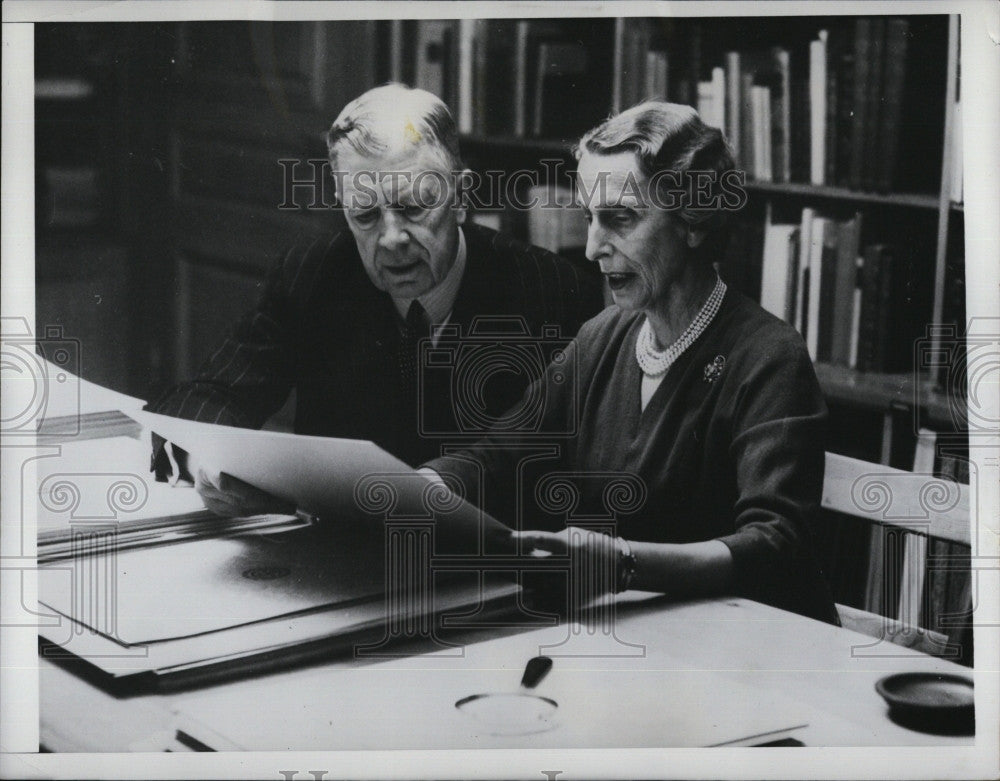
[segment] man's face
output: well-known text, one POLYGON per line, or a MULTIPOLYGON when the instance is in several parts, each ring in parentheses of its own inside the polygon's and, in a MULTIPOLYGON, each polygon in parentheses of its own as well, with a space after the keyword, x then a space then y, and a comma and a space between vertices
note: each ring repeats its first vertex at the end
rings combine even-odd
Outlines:
POLYGON ((365 270, 376 287, 397 298, 416 298, 430 290, 442 281, 454 263, 458 245, 458 226, 464 221, 465 212, 453 204, 454 181, 440 153, 425 145, 368 157, 349 149, 342 149, 337 156, 337 169, 343 172, 341 198, 348 224, 355 238, 365 270))

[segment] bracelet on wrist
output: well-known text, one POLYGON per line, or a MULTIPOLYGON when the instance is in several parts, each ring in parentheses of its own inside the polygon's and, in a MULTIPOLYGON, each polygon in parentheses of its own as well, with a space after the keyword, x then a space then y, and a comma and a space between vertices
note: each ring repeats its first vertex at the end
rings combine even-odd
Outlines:
POLYGON ((637 561, 629 543, 624 537, 614 537, 618 548, 617 569, 617 576, 615 593, 620 593, 628 590, 632 585, 637 569, 637 561))

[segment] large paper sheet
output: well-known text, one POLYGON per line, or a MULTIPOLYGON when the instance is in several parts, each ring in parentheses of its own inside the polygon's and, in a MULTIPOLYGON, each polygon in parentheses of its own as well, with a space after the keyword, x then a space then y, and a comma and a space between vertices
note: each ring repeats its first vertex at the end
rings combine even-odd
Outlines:
POLYGON ((431 523, 438 542, 461 545, 461 552, 480 552, 477 542, 484 541, 491 553, 510 539, 510 529, 369 441, 310 436, 229 427, 190 421, 141 411, 135 415, 144 426, 191 453, 214 472, 224 472, 283 499, 295 502, 299 510, 336 521, 357 520, 381 529, 386 522, 431 523))
MULTIPOLYGON (((385 590, 381 551, 369 544, 365 548, 309 528, 268 534, 259 533, 142 548, 93 556, 88 565, 94 572, 115 574, 112 581, 83 584, 84 594, 77 593, 80 584, 54 574, 41 578, 40 601, 55 611, 107 634, 111 629, 116 640, 128 646, 197 635, 322 607, 378 597, 385 590), (112 627, 95 623, 92 606, 113 598, 116 608, 112 627)), ((46 568, 55 571, 66 566, 60 562, 46 568)))

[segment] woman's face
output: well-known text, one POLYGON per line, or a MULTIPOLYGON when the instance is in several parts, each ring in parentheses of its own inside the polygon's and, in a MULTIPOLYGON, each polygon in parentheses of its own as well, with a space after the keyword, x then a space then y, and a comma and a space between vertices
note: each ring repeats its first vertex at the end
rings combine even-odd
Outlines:
POLYGON ((653 310, 664 300, 671 286, 681 278, 689 262, 688 228, 673 212, 652 205, 657 201, 647 191, 648 178, 641 173, 636 155, 630 151, 601 156, 584 152, 578 163, 577 184, 579 195, 589 226, 586 257, 598 264, 609 285, 615 303, 625 310, 653 310))

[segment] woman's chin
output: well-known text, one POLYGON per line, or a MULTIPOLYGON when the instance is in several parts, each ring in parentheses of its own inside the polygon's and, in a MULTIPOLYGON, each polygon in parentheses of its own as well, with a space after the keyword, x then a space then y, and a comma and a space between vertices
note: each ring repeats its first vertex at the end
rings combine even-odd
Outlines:
POLYGON ((612 301, 621 309, 625 311, 637 311, 645 308, 645 298, 637 295, 632 291, 626 289, 617 291, 613 290, 611 292, 612 301))

